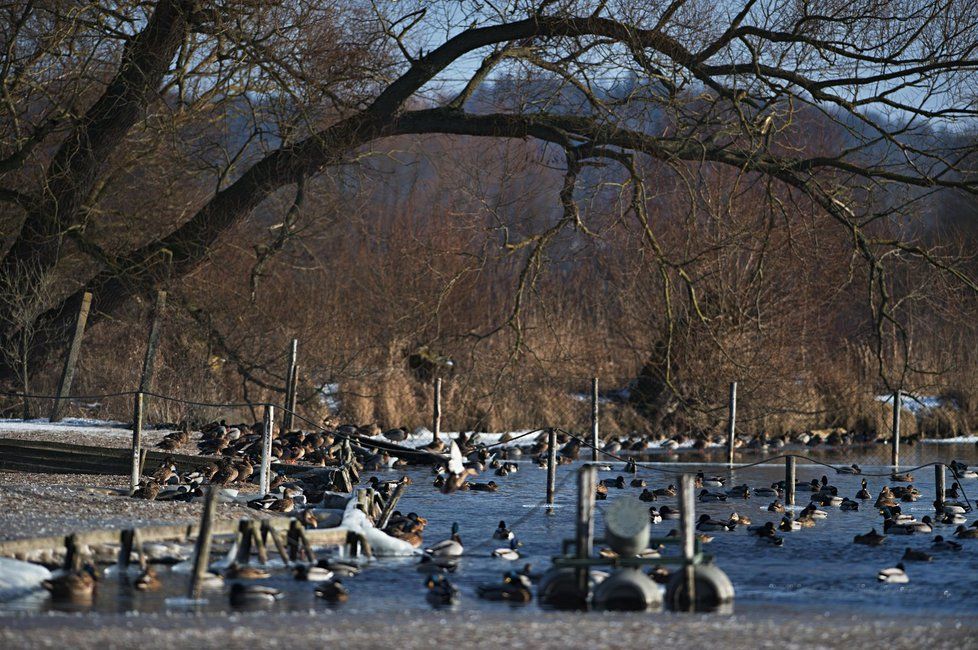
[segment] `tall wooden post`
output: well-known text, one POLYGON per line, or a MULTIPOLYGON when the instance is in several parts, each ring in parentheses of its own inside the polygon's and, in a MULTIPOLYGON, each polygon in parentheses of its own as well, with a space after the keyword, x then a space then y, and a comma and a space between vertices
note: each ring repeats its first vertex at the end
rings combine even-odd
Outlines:
POLYGON ((292 430, 294 423, 294 418, 293 414, 294 406, 293 383, 296 372, 297 356, 297 339, 293 338, 291 342, 290 349, 289 361, 286 374, 286 389, 283 413, 282 429, 284 433, 292 430))
POLYGON ((546 502, 549 506, 554 503, 556 484, 556 449, 557 445, 556 440, 556 430, 551 427, 548 431, 548 448, 547 479, 546 502))
POLYGON ((734 460, 736 420, 737 388, 737 381, 730 382, 728 409, 728 464, 733 466, 734 460))
POLYGON ((190 583, 188 597, 193 600, 198 600, 202 586, 202 580, 208 569, 211 545, 213 516, 216 506, 219 490, 216 486, 209 486, 202 514, 198 535, 195 546, 193 572, 190 583))
POLYGON ((945 466, 938 462, 935 466, 935 508, 938 508, 939 514, 943 508, 942 505, 945 499, 945 492, 946 488, 945 477, 945 466), (941 505, 940 509, 937 505, 941 505))
POLYGON ((898 470, 900 457, 900 432, 901 424, 900 420, 901 416, 901 390, 899 389, 894 392, 893 399, 893 415, 892 420, 893 428, 892 435, 891 462, 894 472, 898 470))
MULTIPOLYGON (((578 472, 578 492, 576 538, 576 554, 578 559, 586 559, 591 557, 594 537, 593 513, 595 506, 595 498, 597 474, 597 467, 586 465, 580 468, 578 472)), ((585 566, 578 569, 577 577, 580 593, 587 594, 589 587, 589 567, 585 566)))
POLYGON ((442 379, 439 377, 435 379, 434 388, 433 423, 432 427, 433 435, 433 440, 439 440, 441 433, 442 405, 441 401, 442 397, 442 379))
POLYGON ((265 404, 262 439, 262 453, 259 480, 261 495, 267 494, 270 490, 270 470, 272 438, 272 430, 274 419, 274 406, 265 404))
POLYGON ((133 416, 133 426, 131 458, 130 495, 131 497, 138 487, 142 468, 141 463, 142 459, 141 454, 141 441, 143 418, 143 392, 138 392, 134 395, 133 416))
POLYGON ((796 460, 794 456, 790 456, 785 459, 786 464, 785 483, 785 502, 786 506, 795 506, 795 500, 796 466, 796 460))
POLYGON ((695 571, 694 567, 695 547, 695 502, 694 477, 689 474, 682 474, 680 484, 680 534, 682 542, 683 572, 685 587, 685 593, 687 597, 687 608, 692 611, 695 607, 696 598, 695 589, 695 571))
POLYGON ((591 395, 591 452, 592 462, 597 462, 598 458, 599 430, 599 398, 598 377, 592 378, 591 395))
POLYGON ((74 332, 59 384, 57 396, 50 415, 50 422, 59 422, 62 418, 66 400, 70 393, 76 365, 79 357, 83 337, 92 301, 92 296, 91 292, 84 292, 80 306, 74 332))
POLYGON ((157 294, 156 303, 154 308, 139 387, 140 392, 151 392, 155 371, 155 362, 161 334, 163 315, 166 307, 167 291, 160 290, 157 294))

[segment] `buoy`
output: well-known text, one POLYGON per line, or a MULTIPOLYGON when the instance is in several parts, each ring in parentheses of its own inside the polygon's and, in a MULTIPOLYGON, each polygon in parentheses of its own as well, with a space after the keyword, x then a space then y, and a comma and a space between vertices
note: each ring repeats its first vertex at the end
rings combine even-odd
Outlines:
POLYGON ((544 572, 537 586, 538 599, 542 605, 561 610, 582 610, 587 609, 588 601, 588 593, 604 580, 607 574, 592 569, 589 574, 589 587, 588 592, 581 592, 578 585, 576 569, 570 567, 556 567, 544 572))
POLYGON ((605 526, 605 540, 621 557, 636 556, 645 551, 648 546, 650 534, 650 522, 647 508, 638 498, 624 497, 616 500, 606 509, 604 518, 605 526))
POLYGON ((660 609, 662 604, 662 589, 643 572, 635 568, 624 568, 614 573, 595 588, 592 603, 595 609, 613 611, 645 611, 649 609, 660 609))
POLYGON ((710 564, 693 565, 695 598, 692 607, 688 607, 689 603, 684 572, 682 568, 673 573, 668 584, 665 597, 666 604, 675 611, 686 611, 707 612, 714 611, 732 603, 735 595, 734 588, 728 576, 717 566, 710 564))

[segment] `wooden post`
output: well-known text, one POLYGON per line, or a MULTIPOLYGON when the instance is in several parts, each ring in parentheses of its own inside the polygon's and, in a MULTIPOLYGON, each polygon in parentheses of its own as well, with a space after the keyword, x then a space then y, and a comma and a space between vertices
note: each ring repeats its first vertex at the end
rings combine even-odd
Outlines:
MULTIPOLYGON (((581 559, 591 558, 594 532, 593 516, 597 475, 597 469, 592 465, 585 465, 578 470, 578 490, 576 540, 576 558, 581 559)), ((585 566, 578 569, 577 578, 579 591, 583 594, 587 594, 589 587, 589 567, 585 566)))
POLYGON ((682 550, 685 591, 687 599, 687 608, 692 611, 695 607, 696 598, 695 587, 694 559, 695 555, 695 522, 696 524, 694 478, 691 474, 682 474, 680 484, 680 534, 682 542, 682 550))
POLYGON ((439 440, 441 433, 442 405, 441 401, 442 397, 442 379, 439 377, 435 379, 434 390, 433 423, 432 432, 433 430, 433 440, 439 440))
POLYGON ((297 361, 297 339, 293 338, 291 342, 290 349, 289 361, 286 374, 286 387, 282 426, 283 432, 288 432, 293 428, 294 420, 292 411, 294 407, 293 384, 297 361))
POLYGON ((138 528, 132 530, 132 548, 138 553, 140 570, 145 571, 148 563, 143 547, 142 538, 138 528))
POLYGON ((786 465, 785 482, 785 506, 795 506, 795 500, 796 466, 796 460, 794 456, 788 456, 785 460, 786 465))
POLYGON ((91 292, 84 292, 80 306, 74 332, 59 384, 57 396, 50 415, 50 422, 58 422, 62 419, 64 407, 70 392, 76 366, 80 353, 81 345, 92 301, 92 296, 91 292))
POLYGON ((263 566, 268 563, 268 557, 266 547, 262 540, 259 530, 259 525, 254 521, 249 521, 249 531, 252 537, 253 543, 258 555, 259 561, 263 566))
POLYGON ((402 479, 398 484, 391 496, 387 501, 381 514, 377 522, 376 527, 381 530, 385 528, 398 502, 407 486, 407 482, 402 479))
POLYGON ((238 547, 235 561, 240 565, 249 564, 251 559, 253 538, 250 520, 244 518, 239 520, 238 531, 236 535, 238 542, 238 547))
POLYGON ((195 544, 194 565, 188 592, 188 597, 193 600, 198 600, 202 586, 202 579, 208 570, 211 545, 213 516, 216 507, 219 490, 214 486, 209 486, 202 513, 198 536, 195 544))
POLYGON ((261 527, 263 533, 267 533, 272 539, 276 549, 284 563, 288 566, 290 560, 284 545, 283 544, 279 532, 272 527, 267 521, 262 521, 261 527))
POLYGON ((297 396, 299 365, 297 364, 293 366, 289 387, 289 400, 287 406, 290 419, 290 430, 296 426, 295 418, 296 416, 297 396))
POLYGON ((272 429, 274 418, 274 407, 271 405, 265 405, 264 414, 264 423, 262 438, 262 453, 259 480, 261 494, 264 495, 270 491, 270 465, 272 437, 272 429))
POLYGON ((155 369, 155 360, 158 348, 162 325, 162 318, 166 307, 167 291, 159 290, 157 294, 156 304, 154 308, 144 361, 139 388, 140 392, 151 392, 155 369))
POLYGON ((592 378, 591 397, 591 456, 592 462, 597 462, 598 458, 599 432, 599 400, 598 377, 592 378))
POLYGON ((123 529, 120 534, 120 549, 117 561, 117 565, 122 573, 126 570, 131 562, 131 556, 134 540, 134 529, 123 529))
POLYGON ((295 561, 298 559, 300 546, 300 541, 298 532, 299 524, 298 520, 293 520, 290 524, 287 534, 287 542, 289 561, 295 561))
POLYGON ((546 501, 548 505, 553 505, 556 485, 556 448, 557 446, 555 429, 551 428, 548 431, 548 451, 547 474, 547 480, 546 501))
MULTIPOLYGON (((946 484, 945 481, 945 466, 938 462, 935 466, 935 492, 936 496, 935 501, 935 508, 937 508, 939 504, 943 504, 945 497, 946 484)), ((942 508, 937 511, 940 512, 942 508)))
POLYGON ((134 494, 138 487, 141 474, 141 454, 142 452, 141 441, 143 418, 143 392, 137 392, 134 396, 131 460, 130 493, 130 497, 134 494))
POLYGON ((737 389, 737 382, 734 381, 730 383, 729 391, 728 414, 728 464, 732 466, 734 462, 736 419, 737 389))
POLYGON ((69 571, 78 571, 81 567, 82 561, 78 541, 77 534, 73 533, 66 536, 65 541, 66 554, 64 568, 69 571))
POLYGON ((901 396, 901 390, 899 389, 894 392, 893 399, 893 412, 892 423, 893 427, 891 453, 891 462, 894 472, 898 471, 899 464, 900 440, 901 396))

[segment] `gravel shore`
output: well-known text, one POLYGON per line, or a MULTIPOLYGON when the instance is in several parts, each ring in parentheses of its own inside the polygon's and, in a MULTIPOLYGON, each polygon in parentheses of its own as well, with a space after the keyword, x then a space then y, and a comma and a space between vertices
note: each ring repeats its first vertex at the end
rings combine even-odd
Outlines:
POLYGON ((600 614, 545 613, 535 620, 512 620, 503 612, 491 615, 438 611, 421 620, 387 612, 367 620, 342 616, 342 607, 334 611, 324 607, 305 614, 246 613, 226 616, 156 615, 125 616, 113 615, 66 616, 62 614, 0 619, 0 648, 70 647, 75 648, 256 648, 328 647, 331 643, 349 648, 487 648, 522 647, 563 649, 572 648, 710 647, 796 648, 885 647, 889 649, 912 648, 972 648, 978 646, 978 628, 947 619, 936 623, 904 618, 802 616, 777 617, 756 615, 600 614))

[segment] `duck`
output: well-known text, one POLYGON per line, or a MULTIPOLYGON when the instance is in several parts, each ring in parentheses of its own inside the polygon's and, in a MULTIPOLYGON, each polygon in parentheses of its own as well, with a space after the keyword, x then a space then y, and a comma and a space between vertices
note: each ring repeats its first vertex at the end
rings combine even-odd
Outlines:
POLYGON ((514 533, 507 527, 504 520, 500 520, 496 530, 494 532, 492 538, 498 540, 510 540, 515 537, 514 533))
POLYGON ((727 497, 725 494, 716 493, 712 493, 704 489, 699 494, 697 499, 701 502, 713 502, 726 501, 727 497))
POLYGON ((677 494, 677 489, 673 484, 669 484, 666 488, 660 488, 653 490, 654 494, 658 497, 675 497, 677 494))
POLYGON ((459 591, 445 576, 441 575, 436 576, 432 575, 425 581, 425 585, 428 590, 426 598, 433 606, 448 606, 457 603, 459 596, 459 591))
POLYGON ((933 532, 933 522, 929 516, 925 516, 919 521, 913 521, 905 523, 904 525, 912 529, 916 533, 929 533, 933 532))
POLYGON ((416 570, 421 573, 429 574, 446 572, 451 573, 455 572, 459 564, 459 557, 434 557, 425 555, 421 557, 419 562, 416 566, 416 570))
POLYGON ((300 564, 294 566, 292 570, 293 576, 297 581, 322 582, 330 580, 334 577, 334 573, 330 569, 316 565, 300 564))
POLYGON ((909 527, 903 523, 896 522, 892 519, 886 518, 883 523, 884 533, 891 535, 895 534, 898 535, 909 535, 915 533, 914 529, 909 527))
POLYGON ((890 507, 894 507, 898 506, 898 503, 889 487, 884 487, 877 498, 874 505, 877 508, 890 507))
POLYGON ((744 484, 743 485, 735 486, 731 489, 726 491, 726 495, 730 497, 736 498, 749 499, 751 495, 751 491, 748 485, 744 484))
POLYGON ((957 513, 946 512, 941 516, 940 521, 941 523, 947 525, 960 525, 965 523, 966 519, 964 515, 957 513))
POLYGON ((829 515, 825 511, 817 509, 814 503, 811 503, 801 511, 800 516, 806 516, 810 517, 814 519, 825 519, 829 515))
POLYGON ((777 498, 780 497, 780 491, 772 487, 759 487, 754 489, 755 496, 764 497, 773 497, 777 498))
POLYGON ((469 489, 473 491, 490 492, 494 492, 498 491, 499 487, 494 481, 491 480, 486 483, 476 483, 470 482, 468 485, 469 489))
POLYGON ((608 488, 599 482, 595 487, 595 500, 606 500, 608 495, 608 488))
POLYGON ((225 571, 225 577, 230 579, 249 580, 253 580, 262 579, 270 577, 270 573, 260 568, 248 565, 241 565, 236 562, 232 562, 225 571))
POLYGON ((498 548, 492 551, 491 555, 494 557, 510 561, 514 561, 519 559, 520 555, 517 549, 521 545, 515 537, 511 539, 508 547, 498 548))
POLYGON ((441 541, 423 550, 427 555, 435 557, 454 557, 461 556, 464 549, 460 537, 458 533, 459 527, 457 523, 453 523, 451 535, 449 539, 441 541))
POLYGON ((798 521, 792 519, 786 516, 782 518, 782 519, 778 526, 778 530, 785 532, 790 532, 799 530, 802 528, 802 524, 798 521))
POLYGON ((338 579, 332 579, 320 583, 314 590, 315 596, 324 600, 330 603, 341 603, 346 602, 349 598, 349 594, 342 582, 338 579))
POLYGON ((893 473, 890 477, 892 481, 910 483, 914 481, 912 474, 907 473, 901 474, 897 473, 893 473))
POLYGON ((784 513, 786 510, 785 506, 777 500, 768 505, 767 509, 769 512, 780 513, 784 513))
POLYGON ((844 498, 842 502, 838 505, 841 511, 848 511, 853 512, 859 510, 859 502, 846 498, 844 498))
POLYGON ((662 506, 658 511, 663 520, 674 520, 680 518, 680 513, 678 509, 675 509, 668 506, 662 506))
POLYGON ((869 533, 854 536, 853 543, 871 546, 880 546, 886 538, 886 535, 881 535, 873 528, 869 533))
POLYGON ((879 581, 890 584, 904 584, 910 582, 905 570, 902 562, 893 567, 883 569, 879 571, 877 576, 879 581))
POLYGON ((263 585, 246 584, 238 582, 232 584, 229 596, 231 607, 245 607, 251 605, 271 604, 281 597, 281 590, 263 585))
POLYGON ((731 514, 728 520, 728 523, 745 526, 749 526, 751 523, 751 519, 745 515, 735 512, 731 514))
POLYGON ((868 491, 866 479, 861 479, 861 488, 856 494, 855 498, 859 500, 867 500, 872 498, 870 492, 868 491))
POLYGON ((958 482, 953 482, 951 488, 945 489, 945 498, 957 499, 960 498, 959 491, 958 491, 960 487, 958 482))
POLYGON ((502 584, 478 585, 476 592, 479 597, 486 600, 522 603, 530 602, 532 598, 530 579, 524 574, 516 572, 507 572, 503 577, 502 584))
POLYGON ((978 528, 967 528, 963 525, 958 525, 954 533, 955 537, 962 539, 978 539, 978 528))
POLYGON ((769 537, 776 536, 776 529, 773 522, 767 522, 762 525, 749 526, 747 529, 749 535, 760 537, 769 537))
POLYGON ((647 484, 646 480, 637 478, 633 478, 630 482, 630 487, 637 488, 646 488, 647 484))
POLYGON ((656 494, 652 491, 646 488, 642 492, 639 496, 640 501, 647 502, 652 502, 657 500, 656 494))
POLYGON ((718 476, 705 477, 703 472, 699 471, 696 476, 701 486, 708 487, 723 487, 724 483, 724 479, 718 476))
POLYGON ((651 524, 656 524, 661 523, 663 519, 662 515, 658 512, 654 506, 649 508, 649 520, 651 524))
POLYGON ((152 566, 147 566, 133 582, 133 587, 136 589, 141 591, 154 590, 160 587, 161 583, 156 571, 152 566))
POLYGON ((923 551, 911 549, 910 547, 907 547, 901 559, 903 561, 929 562, 933 560, 933 556, 923 551))
POLYGON ((856 464, 854 463, 849 466, 837 468, 836 471, 839 474, 854 474, 856 475, 861 474, 861 468, 856 464))
POLYGON ((81 569, 69 571, 41 582, 41 586, 50 593, 52 600, 66 602, 84 602, 91 601, 96 589, 96 576, 94 568, 87 566, 81 569))
POLYGON ((940 535, 935 536, 931 546, 932 550, 937 551, 959 551, 963 548, 961 544, 952 540, 946 540, 940 535))
POLYGON ((600 484, 607 488, 625 489, 625 480, 623 476, 619 476, 614 479, 603 479, 600 484))
POLYGON ((731 525, 730 523, 712 519, 709 514, 701 514, 696 525, 696 530, 701 531, 728 531, 736 529, 736 524, 731 525))
POLYGON ((635 474, 637 473, 637 465, 634 459, 629 458, 624 466, 624 470, 626 473, 635 474))

